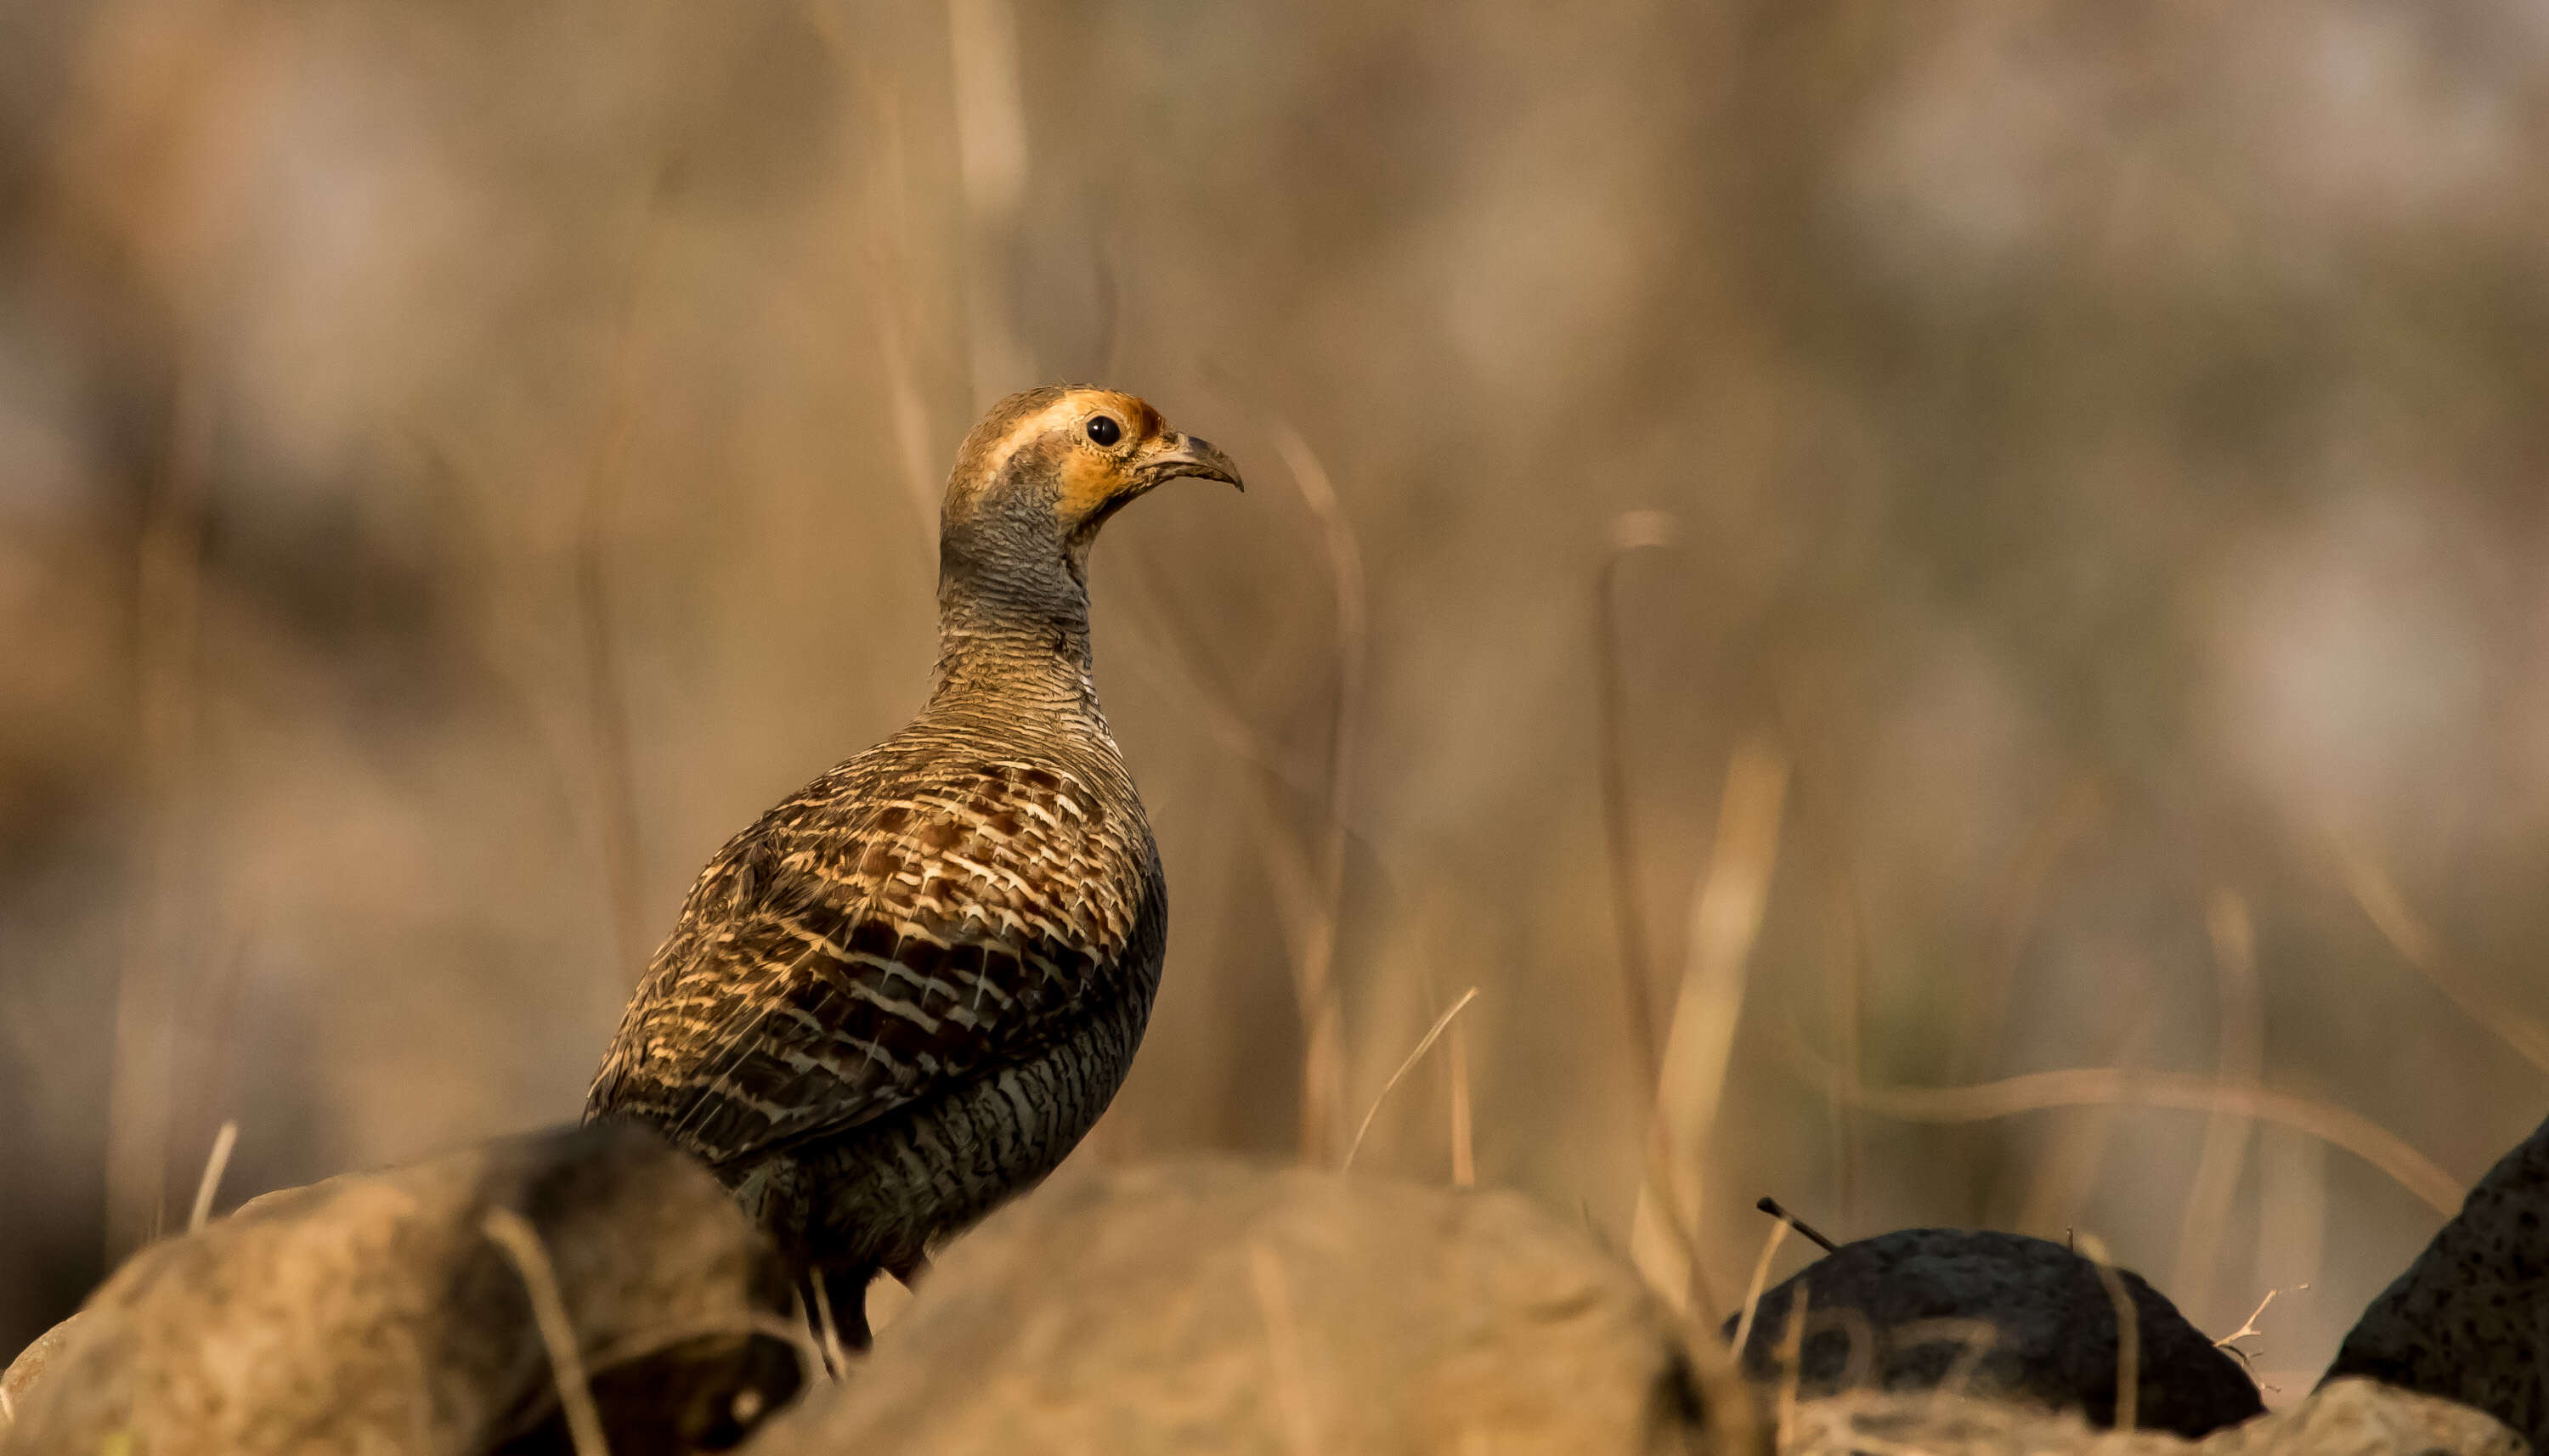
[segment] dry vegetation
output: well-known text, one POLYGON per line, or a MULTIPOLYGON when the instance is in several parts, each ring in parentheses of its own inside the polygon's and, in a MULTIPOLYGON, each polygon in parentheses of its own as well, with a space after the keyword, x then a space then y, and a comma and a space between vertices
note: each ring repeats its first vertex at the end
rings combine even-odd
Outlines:
POLYGON ((2544 255, 2549 30, 2525 4, 1711 3, 1199 5, 21 0, 0 11, 0 1351, 58 1318, 118 1251, 180 1220, 220 1125, 240 1127, 221 1201, 572 1114, 637 964, 707 853, 763 805, 908 714, 929 667, 932 498, 949 449, 986 398, 1053 376, 1134 388, 1241 458, 1257 490, 1165 494, 1113 525, 1095 568, 1101 688, 1154 814, 1175 891, 1169 981, 1133 1081, 1083 1156, 1109 1161, 1216 1146, 1526 1189, 1717 1310, 1741 1301, 1770 1192, 1838 1237, 1922 1222, 2088 1231, 2222 1333, 2272 1288, 2259 1368, 2312 1374, 2468 1178, 2539 1120, 2549 1063, 2549 621, 2544 255))

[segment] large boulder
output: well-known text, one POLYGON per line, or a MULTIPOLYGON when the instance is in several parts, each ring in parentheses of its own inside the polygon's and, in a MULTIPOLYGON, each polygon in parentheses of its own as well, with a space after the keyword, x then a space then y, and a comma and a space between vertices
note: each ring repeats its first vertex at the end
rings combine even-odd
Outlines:
POLYGON ((1627 1269, 1576 1230, 1509 1193, 1472 1193, 1305 1171, 1203 1162, 1066 1177, 1001 1212, 956 1244, 845 1383, 780 1419, 752 1444, 754 1456, 1013 1453, 1129 1456, 1174 1452, 1345 1456, 1702 1451, 1750 1456, 1757 1437, 1747 1395, 1715 1350, 1694 1351, 1683 1329, 1627 1269))
POLYGON ((641 1129, 603 1127, 515 1138, 396 1171, 346 1176, 258 1198, 198 1233, 148 1246, 120 1268, 72 1320, 28 1354, 42 1369, 7 1381, 16 1418, 0 1436, 6 1456, 189 1456, 251 1452, 453 1456, 570 1449, 558 1389, 522 1269, 486 1231, 491 1211, 511 1211, 537 1236, 616 1456, 723 1449, 797 1389, 800 1365, 789 1338, 790 1284, 777 1256, 707 1171, 641 1129))
MULTIPOLYGON (((1780 1380, 1789 1321, 1801 1299, 1805 1321, 1796 1375, 1809 1396, 1854 1389, 1921 1390, 1957 1382, 1974 1394, 2083 1414, 2092 1426, 2114 1425, 2119 1392, 2119 1325, 2114 1298, 2098 1265, 2059 1244, 2007 1232, 1914 1228, 1843 1245, 1762 1296, 1744 1353, 1745 1369, 1758 1381, 1780 1380)), ((2191 1325, 2168 1300, 2128 1270, 2114 1270, 2135 1313, 2137 1424, 2193 1437, 2255 1417, 2264 1408, 2256 1387, 2235 1360, 2191 1325)))
POLYGON ((2341 1344, 2325 1380, 2356 1376, 2459 1402, 2489 1412, 2524 1436, 2535 1451, 2549 1451, 2549 1123, 2544 1124, 2490 1170, 2408 1269, 2376 1298, 2341 1344))

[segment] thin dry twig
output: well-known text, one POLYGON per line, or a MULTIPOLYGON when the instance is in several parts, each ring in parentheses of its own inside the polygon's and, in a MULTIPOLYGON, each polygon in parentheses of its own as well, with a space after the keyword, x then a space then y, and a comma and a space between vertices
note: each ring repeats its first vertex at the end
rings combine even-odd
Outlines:
POLYGON ((1765 1195, 1756 1200, 1755 1209, 1788 1226, 1827 1253, 1839 1252, 1837 1243, 1788 1210, 1776 1198, 1765 1195))
POLYGON ((2358 1156, 2443 1215, 2457 1213, 2465 1189, 2424 1155, 2396 1135, 2351 1110, 2292 1094, 2253 1088, 2224 1087, 2207 1076, 2112 1067, 2051 1070, 1959 1087, 1888 1087, 1849 1082, 1799 1046, 1791 1046, 1802 1071, 1833 1084, 1870 1110, 1907 1121, 1941 1123, 1980 1121, 2056 1108, 2124 1105, 2209 1113, 2223 1111, 2307 1133, 2358 1156))
MULTIPOLYGON (((2270 1289, 2237 1328, 2230 1333, 2212 1342, 2218 1348, 2232 1348, 2234 1341, 2252 1335, 2263 1334, 2256 1322, 2275 1298, 2288 1290, 2277 1288, 2270 1289)), ((2291 1287, 2291 1292, 2307 1291, 2310 1287, 2309 1283, 2291 1287)))
POLYGON ((1438 1017, 1413 1049, 1386 1081, 1362 1120, 1341 1163, 1340 1170, 1349 1172, 1379 1109, 1390 1093, 1433 1046, 1457 1017, 1479 993, 1477 986, 1471 986, 1438 1017))
POLYGON ((2101 1238, 2085 1231, 2078 1234, 2080 1249, 2092 1262, 2112 1304, 2118 1323, 2117 1389, 2113 1426, 2118 1432, 2130 1433, 2136 1426, 2139 1373, 2137 1311, 2101 1238))
POLYGON ((202 1231, 208 1225, 221 1182, 237 1138, 238 1126, 235 1120, 226 1120, 218 1131, 199 1183, 189 1217, 188 1229, 190 1233, 202 1231))
POLYGON ((577 1456, 608 1456, 608 1443, 586 1376, 574 1327, 558 1287, 552 1263, 535 1229, 524 1217, 508 1208, 490 1209, 482 1224, 483 1232, 513 1261, 528 1293, 536 1324, 550 1358, 552 1372, 577 1456))

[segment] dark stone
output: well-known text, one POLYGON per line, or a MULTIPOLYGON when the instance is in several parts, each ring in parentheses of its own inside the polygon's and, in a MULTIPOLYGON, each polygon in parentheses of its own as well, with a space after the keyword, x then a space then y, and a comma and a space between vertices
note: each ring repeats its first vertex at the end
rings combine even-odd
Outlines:
POLYGON ((2488 1172, 2413 1263, 2375 1300, 2350 1331, 2322 1382, 2358 1375, 2484 1410, 2526 1438, 2535 1452, 2549 1445, 2549 1123, 2545 1123, 2488 1172))
MULTIPOLYGON (((2116 1417, 2119 1344, 2115 1306, 2096 1264, 2056 1243, 2006 1232, 1914 1228, 1847 1244, 1763 1295, 1744 1354, 1747 1372, 1765 1382, 1782 1376, 1780 1350, 1800 1292, 1806 1300, 1799 1388, 1810 1397, 1861 1386, 1898 1391, 1937 1388, 1956 1375, 1970 1393, 2081 1411, 2094 1426, 2113 1426, 2116 1417)), ((2134 1306, 2139 1365, 2135 1425, 2195 1438, 2263 1413, 2259 1392, 2235 1360, 2193 1327, 2167 1299, 2130 1271, 2117 1270, 2134 1306)))

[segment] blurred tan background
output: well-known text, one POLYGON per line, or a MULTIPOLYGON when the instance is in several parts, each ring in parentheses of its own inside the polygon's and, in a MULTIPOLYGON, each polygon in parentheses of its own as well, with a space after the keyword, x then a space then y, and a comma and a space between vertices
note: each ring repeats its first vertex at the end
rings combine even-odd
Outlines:
POLYGON ((2248 1347, 2289 1396, 2441 1218, 2434 1209, 2549 1110, 2549 19, 2518 1, 2117 6, 2104 1, 1213 4, 20 0, 0 16, 0 1352, 68 1310, 115 1252, 184 1219, 219 1125, 241 1129, 219 1201, 573 1115, 634 972, 707 854, 776 797, 902 721, 928 683, 934 498, 956 440, 991 397, 1056 377, 1134 389, 1243 461, 1250 492, 1168 491, 1112 524, 1094 567, 1101 692, 1151 807, 1174 888, 1170 976, 1133 1079, 1084 1156, 1124 1160, 1211 1146, 1332 1162, 1439 1013, 1478 993, 1372 1118, 1358 1167, 1520 1186, 1628 1250, 1668 1027, 1665 1187, 1694 1193, 1703 1298, 1740 1299, 1775 1196, 1842 1238, 1921 1222, 2095 1233, 2221 1335, 2280 1287, 2248 1347))

